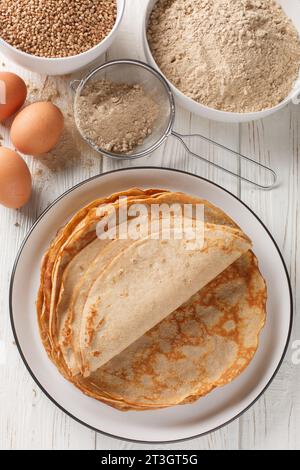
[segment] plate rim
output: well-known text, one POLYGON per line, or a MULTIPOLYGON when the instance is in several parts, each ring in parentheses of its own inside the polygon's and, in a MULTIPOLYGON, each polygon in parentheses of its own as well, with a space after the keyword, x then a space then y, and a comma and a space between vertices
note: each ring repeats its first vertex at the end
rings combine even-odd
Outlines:
POLYGON ((9 311, 11 327, 18 351, 27 370, 34 381, 40 389, 51 402, 68 416, 85 427, 93 431, 108 437, 127 442, 150 445, 171 444, 183 442, 199 438, 219 430, 235 421, 243 415, 262 397, 277 375, 281 367, 287 353, 291 337, 294 319, 293 293, 290 278, 285 261, 276 241, 270 231, 255 212, 244 202, 231 192, 220 185, 204 177, 182 170, 172 168, 155 166, 133 166, 135 167, 123 168, 109 171, 90 177, 80 182, 68 189, 54 200, 49 206, 44 209, 25 236, 17 253, 13 266, 10 278, 9 291, 9 311), (216 187, 231 196, 244 206, 257 220, 260 223, 274 245, 278 253, 282 263, 286 277, 288 286, 290 303, 289 328, 285 345, 282 355, 269 381, 263 389, 250 404, 235 416, 216 427, 209 430, 192 436, 179 439, 163 441, 152 441, 133 439, 128 438, 109 433, 95 427, 83 421, 67 410, 53 398, 36 377, 24 355, 18 337, 15 326, 14 318, 13 305, 12 307, 14 281, 20 258, 23 251, 32 233, 48 212, 62 199, 80 187, 96 179, 100 179, 107 175, 127 171, 146 170, 170 171, 194 177, 206 182, 216 187))

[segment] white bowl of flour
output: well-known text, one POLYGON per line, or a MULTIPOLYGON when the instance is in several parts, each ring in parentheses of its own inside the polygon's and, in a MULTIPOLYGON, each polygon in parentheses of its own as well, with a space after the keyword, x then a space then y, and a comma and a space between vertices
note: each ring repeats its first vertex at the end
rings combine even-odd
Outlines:
POLYGON ((190 18, 186 19, 196 2, 188 2, 181 0, 174 0, 171 13, 159 13, 158 19, 162 21, 161 28, 155 26, 154 38, 148 38, 150 17, 158 0, 149 0, 144 16, 143 33, 144 50, 148 63, 160 71, 169 83, 178 103, 193 113, 212 120, 235 123, 246 122, 263 118, 277 111, 292 101, 296 104, 300 104, 300 42, 297 31, 300 37, 300 0, 281 0, 277 1, 293 24, 283 18, 282 12, 274 12, 272 4, 268 10, 268 2, 261 2, 261 11, 250 11, 250 17, 247 10, 253 8, 254 0, 243 0, 248 22, 244 29, 242 17, 239 24, 235 19, 239 17, 233 0, 216 0, 213 7, 224 8, 225 14, 229 13, 224 32, 219 28, 224 26, 224 21, 214 23, 210 10, 205 11, 210 22, 201 29, 200 24, 191 12, 190 18), (214 44, 211 38, 220 37, 221 43, 214 44), (279 19, 274 32, 274 17, 278 14, 279 19), (210 37, 210 31, 216 28, 210 37))

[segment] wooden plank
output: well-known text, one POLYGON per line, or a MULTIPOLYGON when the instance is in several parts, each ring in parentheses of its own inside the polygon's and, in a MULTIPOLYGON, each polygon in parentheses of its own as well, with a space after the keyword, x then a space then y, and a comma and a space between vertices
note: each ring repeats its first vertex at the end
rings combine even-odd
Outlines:
MULTIPOLYGON (((280 112, 264 120, 242 126, 241 130, 243 151, 254 154, 258 160, 265 164, 270 165, 277 171, 280 182, 279 187, 270 192, 258 191, 244 185, 241 192, 242 198, 258 215, 271 231, 284 255, 291 277, 292 285, 295 295, 295 312, 299 307, 299 278, 297 266, 299 260, 298 245, 299 170, 298 166, 299 156, 299 107, 291 105, 280 112)), ((240 438, 240 444, 242 448, 268 449, 295 449, 300 447, 299 437, 299 419, 300 399, 299 366, 293 365, 291 360, 293 352, 290 348, 281 370, 267 392, 251 410, 241 419, 240 438)), ((293 340, 299 339, 300 331, 299 318, 296 317, 293 333, 293 340)))

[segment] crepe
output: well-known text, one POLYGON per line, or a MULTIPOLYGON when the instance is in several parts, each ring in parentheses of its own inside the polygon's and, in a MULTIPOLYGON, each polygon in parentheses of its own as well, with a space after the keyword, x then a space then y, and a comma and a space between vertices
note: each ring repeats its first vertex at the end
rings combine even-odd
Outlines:
MULTIPOLYGON (((79 344, 80 340, 80 329, 83 309, 87 299, 90 288, 104 268, 107 265, 119 254, 128 248, 135 241, 131 239, 114 240, 116 239, 100 240, 97 238, 84 249, 75 256, 66 269, 62 281, 62 285, 57 307, 56 315, 59 320, 58 333, 58 342, 66 363, 73 375, 79 374, 81 367, 81 360, 79 344), (79 276, 84 272, 84 276, 78 281, 79 276)), ((140 228, 140 235, 145 237, 148 233, 148 225, 140 228)))
MULTIPOLYGON (((105 201, 98 200, 98 205, 94 205, 90 208, 88 213, 81 222, 77 224, 70 236, 66 235, 66 241, 62 241, 60 248, 56 253, 56 258, 53 264, 51 273, 52 293, 49 302, 50 316, 51 332, 55 333, 57 327, 55 313, 58 297, 58 293, 61 285, 63 273, 75 255, 86 248, 96 237, 96 226, 100 219, 104 217, 111 210, 115 207, 117 208, 122 206, 122 201, 119 205, 119 198, 123 196, 126 193, 118 193, 118 194, 105 201), (98 216, 99 207, 101 207, 101 215, 98 216), (115 206, 115 201, 117 201, 115 206)), ((133 200, 135 204, 138 201, 142 202, 149 195, 147 194, 139 194, 138 198, 131 195, 131 191, 127 197, 127 201, 129 204, 133 200)), ((69 231, 67 227, 63 232, 68 234, 69 231)), ((100 245, 105 247, 105 241, 100 245)), ((150 195, 152 195, 153 191, 149 190, 150 195)))
POLYGON ((205 245, 201 248, 188 248, 191 243, 187 240, 155 240, 148 238, 137 241, 117 256, 95 281, 89 291, 88 298, 82 313, 80 343, 81 354, 83 362, 83 375, 88 376, 127 347, 189 299, 193 295, 252 247, 249 239, 236 229, 210 224, 205 224, 205 245))
POLYGON ((96 232, 97 223, 104 222, 115 209, 118 223, 124 201, 116 194, 93 202, 77 213, 57 234, 43 260, 37 306, 41 337, 46 350, 61 373, 84 393, 120 410, 142 410, 159 408, 192 402, 214 389, 231 381, 246 368, 256 351, 260 332, 264 325, 266 312, 266 285, 259 271, 257 261, 251 250, 251 241, 228 216, 208 202, 191 196, 159 189, 141 190, 135 188, 123 192, 120 196, 128 196, 127 204, 130 209, 141 203, 150 208, 156 203, 175 204, 182 208, 184 204, 203 204, 205 208, 205 249, 194 250, 192 257, 184 247, 187 240, 151 240, 142 223, 140 240, 98 240, 96 232), (131 260, 136 258, 138 252, 140 257, 132 270, 131 260))
POLYGON ((103 400, 105 395, 109 395, 116 400, 114 406, 122 410, 136 410, 160 408, 193 402, 206 395, 217 387, 223 386, 230 382, 245 369, 253 357, 258 345, 258 335, 265 323, 266 290, 264 281, 259 272, 255 256, 249 251, 183 305, 124 351, 91 375, 90 379, 81 379, 77 385, 86 393, 94 398, 103 400))
MULTIPOLYGON (((70 304, 72 296, 68 298, 68 293, 72 288, 72 279, 68 288, 69 278, 72 278, 72 260, 76 257, 77 252, 80 257, 81 261, 75 260, 75 273, 76 271, 76 264, 82 266, 83 271, 89 264, 89 256, 85 257, 85 252, 92 240, 96 238, 96 233, 95 228, 100 219, 107 213, 114 209, 119 213, 122 203, 119 204, 119 196, 126 196, 126 192, 113 195, 104 201, 100 200, 89 205, 89 212, 85 211, 85 217, 76 227, 70 235, 66 236, 66 241, 60 244, 60 249, 56 254, 56 259, 52 268, 52 289, 51 302, 49 307, 47 307, 47 296, 45 302, 46 317, 49 316, 50 327, 49 330, 49 340, 52 345, 59 330, 59 340, 61 349, 68 366, 71 370, 73 375, 79 371, 74 361, 72 355, 72 347, 70 352, 70 341, 72 341, 72 332, 69 324, 70 304), (58 299, 57 286, 60 288, 60 297, 67 297, 67 302, 58 299), (57 306, 58 301, 62 304, 62 308, 57 306), (98 209, 99 205, 102 209, 100 214, 98 209)), ((169 193, 163 190, 149 190, 143 191, 134 189, 128 191, 127 196, 127 202, 129 207, 140 203, 141 202, 149 207, 157 203, 161 204, 180 205, 181 207, 185 204, 203 204, 204 201, 181 193, 169 193)), ((226 225, 234 227, 234 222, 213 206, 205 202, 205 217, 208 222, 222 224, 226 221, 226 225)), ((106 244, 100 240, 96 244, 99 244, 99 254, 106 244)), ((69 232, 69 228, 67 225, 63 232, 69 232)), ((77 222, 79 217, 74 216, 77 222)), ((47 285, 47 273, 45 282, 47 285)), ((59 242, 63 237, 60 235, 59 242)))
POLYGON ((97 211, 100 206, 102 208, 114 206, 119 204, 119 198, 126 197, 130 200, 132 198, 139 199, 149 197, 156 194, 160 194, 164 190, 141 190, 133 188, 127 191, 117 193, 105 198, 100 198, 94 201, 76 213, 66 225, 60 230, 55 238, 52 242, 42 261, 40 281, 40 288, 38 293, 37 304, 38 316, 40 331, 44 345, 50 357, 55 353, 54 345, 56 340, 57 324, 57 319, 55 315, 55 311, 62 284, 62 278, 65 270, 76 255, 96 239, 96 234, 95 227, 98 220, 97 211))

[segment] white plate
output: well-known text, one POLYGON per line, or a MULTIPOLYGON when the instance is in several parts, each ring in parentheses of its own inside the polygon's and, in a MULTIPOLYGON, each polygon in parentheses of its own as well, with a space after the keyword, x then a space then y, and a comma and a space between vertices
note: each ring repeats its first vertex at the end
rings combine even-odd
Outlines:
POLYGON ((40 216, 23 243, 16 260, 11 280, 10 297, 11 322, 18 348, 27 368, 36 382, 50 399, 59 407, 79 422, 95 430, 114 437, 142 442, 168 442, 182 440, 205 434, 230 422, 250 407, 266 389, 277 372, 286 351, 290 335, 292 322, 292 300, 290 284, 285 265, 278 248, 268 231, 252 211, 235 197, 220 187, 202 178, 175 170, 148 167, 119 170, 98 176, 78 185, 60 197, 40 216), (268 311, 267 322, 261 337, 259 348, 254 359, 244 373, 231 383, 211 393, 194 404, 175 407, 164 410, 126 413, 120 412, 84 395, 62 377, 48 358, 40 341, 35 310, 35 303, 39 282, 40 262, 43 254, 57 230, 73 213, 92 200, 133 186, 159 188, 167 188, 199 196, 208 200, 222 209, 237 222, 253 241, 255 253, 259 260, 260 268, 268 286, 268 311))

